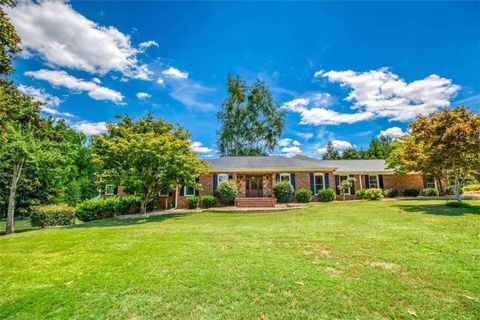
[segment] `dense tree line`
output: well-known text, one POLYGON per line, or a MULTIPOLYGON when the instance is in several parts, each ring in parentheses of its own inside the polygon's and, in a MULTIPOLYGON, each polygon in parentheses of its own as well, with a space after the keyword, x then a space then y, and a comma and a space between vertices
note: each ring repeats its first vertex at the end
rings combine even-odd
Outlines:
POLYGON ((323 154, 322 159, 327 160, 352 159, 387 159, 390 155, 394 148, 393 140, 392 137, 380 135, 382 136, 372 138, 367 150, 363 150, 352 147, 346 149, 341 152, 337 149, 336 149, 331 141, 327 143, 326 152, 323 154))

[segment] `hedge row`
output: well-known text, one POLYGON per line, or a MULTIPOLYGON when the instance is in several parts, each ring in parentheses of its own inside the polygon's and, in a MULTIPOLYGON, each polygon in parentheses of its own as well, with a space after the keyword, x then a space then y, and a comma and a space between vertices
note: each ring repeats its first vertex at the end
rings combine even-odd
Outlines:
POLYGON ((42 206, 34 207, 32 212, 30 216, 31 225, 35 227, 59 226, 72 225, 75 223, 75 209, 66 205, 46 205, 42 206))
POLYGON ((126 196, 122 197, 113 197, 94 200, 87 200, 80 203, 76 208, 76 214, 77 218, 85 222, 88 221, 103 219, 117 215, 133 214, 139 212, 141 200, 139 196, 126 196))

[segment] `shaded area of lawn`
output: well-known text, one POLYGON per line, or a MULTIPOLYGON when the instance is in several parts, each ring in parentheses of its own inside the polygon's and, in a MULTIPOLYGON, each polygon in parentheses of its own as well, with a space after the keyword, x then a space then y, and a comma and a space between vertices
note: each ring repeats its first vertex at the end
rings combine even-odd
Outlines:
POLYGON ((464 207, 456 208, 448 207, 443 203, 427 204, 423 204, 416 202, 406 204, 404 203, 396 206, 407 212, 411 212, 427 214, 431 215, 454 216, 458 216, 467 214, 471 214, 480 215, 480 201, 466 201, 469 205, 468 207, 464 207))
MULTIPOLYGON (((30 221, 29 219, 23 219, 21 220, 16 220, 14 225, 15 231, 16 233, 20 233, 28 231, 36 230, 40 229, 39 228, 31 226, 30 221)), ((6 220, 2 219, 0 221, 0 235, 4 235, 5 234, 6 226, 6 220)))
POLYGON ((351 203, 316 204, 301 210, 272 213, 244 214, 203 213, 187 215, 159 216, 146 219, 108 220, 64 228, 47 229, 0 238, 0 268, 3 284, 0 294, 0 318, 15 319, 70 318, 93 319, 109 318, 244 319, 391 318, 455 318, 476 319, 480 311, 479 264, 480 228, 479 203, 472 202, 473 209, 446 208, 443 201, 362 201, 351 203))

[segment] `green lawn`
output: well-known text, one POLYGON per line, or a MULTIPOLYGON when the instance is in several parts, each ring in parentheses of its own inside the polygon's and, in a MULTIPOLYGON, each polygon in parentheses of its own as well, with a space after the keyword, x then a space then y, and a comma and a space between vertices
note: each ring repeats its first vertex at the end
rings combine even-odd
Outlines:
POLYGON ((205 213, 122 221, 108 220, 80 225, 75 227, 25 231, 12 236, 0 236, 0 319, 103 319, 139 319, 162 318, 193 319, 303 319, 336 318, 415 318, 478 319, 480 315, 480 202, 470 202, 474 207, 467 209, 446 208, 443 201, 381 201, 317 204, 305 209, 290 212, 243 214, 221 214, 205 213))

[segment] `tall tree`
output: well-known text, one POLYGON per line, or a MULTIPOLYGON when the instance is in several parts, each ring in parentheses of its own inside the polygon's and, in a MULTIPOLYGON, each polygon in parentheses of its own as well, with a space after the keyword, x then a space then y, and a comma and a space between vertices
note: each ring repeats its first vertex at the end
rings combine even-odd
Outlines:
POLYGON ((9 74, 13 72, 12 63, 13 58, 14 59, 15 55, 21 52, 20 42, 20 38, 16 32, 14 27, 9 20, 5 12, 2 8, 2 6, 8 6, 12 7, 15 6, 15 0, 0 0, 0 75, 5 75, 9 74))
POLYGON ((391 137, 386 136, 382 136, 378 137, 373 137, 367 150, 364 155, 365 159, 387 159, 393 149, 392 143, 393 141, 391 137))
POLYGON ((281 110, 275 103, 265 83, 257 80, 250 89, 246 84, 239 76, 235 77, 229 76, 227 82, 228 96, 217 115, 218 120, 221 124, 221 128, 218 134, 217 143, 221 156, 260 155, 264 155, 272 151, 277 145, 285 124, 285 112, 281 110))
POLYGON ((456 200, 461 203, 460 190, 463 183, 470 175, 480 172, 480 115, 469 111, 466 107, 458 107, 454 109, 446 108, 440 112, 434 113, 428 116, 420 116, 410 126, 410 133, 399 140, 394 151, 387 161, 390 167, 394 168, 399 173, 404 173, 410 171, 418 171, 424 174, 453 180, 453 188, 456 200))
POLYGON ((364 159, 365 157, 365 152, 361 150, 357 150, 355 147, 351 147, 344 150, 341 157, 343 159, 364 159))
POLYGON ((180 185, 198 188, 196 180, 200 175, 207 172, 208 165, 205 161, 197 159, 196 154, 190 148, 190 135, 180 127, 171 124, 162 120, 155 118, 150 114, 136 121, 127 116, 120 118, 118 123, 107 125, 107 133, 93 138, 93 150, 103 166, 103 178, 118 185, 123 185, 141 196, 141 213, 146 214, 147 204, 157 199, 161 191, 173 191, 180 185))
POLYGON ((339 151, 336 149, 335 148, 332 142, 333 141, 329 141, 326 148, 326 152, 323 155, 322 159, 325 160, 337 160, 341 158, 339 151))

